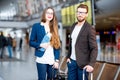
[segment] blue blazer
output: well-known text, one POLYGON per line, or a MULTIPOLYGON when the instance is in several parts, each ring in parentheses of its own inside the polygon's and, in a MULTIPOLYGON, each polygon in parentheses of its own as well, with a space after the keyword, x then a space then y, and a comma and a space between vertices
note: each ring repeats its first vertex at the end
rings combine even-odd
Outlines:
MULTIPOLYGON (((45 27, 40 24, 42 23, 35 23, 32 27, 32 31, 31 32, 29 44, 30 46, 35 48, 35 56, 40 57, 42 57, 44 53, 44 51, 41 51, 40 48, 41 48, 40 45, 42 40, 46 33, 44 28, 45 27)), ((58 59, 59 59, 60 51, 61 50, 53 48, 54 52, 55 60, 58 59)))

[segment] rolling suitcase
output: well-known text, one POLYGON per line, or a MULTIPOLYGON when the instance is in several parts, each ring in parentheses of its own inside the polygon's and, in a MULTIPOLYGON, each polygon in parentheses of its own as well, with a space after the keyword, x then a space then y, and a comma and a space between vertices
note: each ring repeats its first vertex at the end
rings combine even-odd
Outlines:
MULTIPOLYGON (((85 75, 86 69, 83 69, 83 80, 85 80, 85 75)), ((91 71, 90 76, 90 80, 93 80, 93 73, 91 71)))
POLYGON ((65 77, 60 74, 59 71, 59 70, 53 68, 52 73, 52 80, 65 80, 65 77), (54 71, 55 70, 57 71, 54 71))

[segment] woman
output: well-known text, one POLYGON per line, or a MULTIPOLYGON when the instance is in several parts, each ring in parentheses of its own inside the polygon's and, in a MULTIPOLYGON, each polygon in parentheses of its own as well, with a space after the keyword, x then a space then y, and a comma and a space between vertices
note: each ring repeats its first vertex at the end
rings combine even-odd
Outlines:
POLYGON ((36 62, 37 66, 38 76, 38 80, 46 80, 46 76, 47 76, 47 80, 51 80, 53 77, 53 70, 58 69, 59 63, 59 58, 60 50, 59 52, 60 46, 60 42, 58 32, 58 27, 57 20, 55 14, 54 9, 50 7, 46 8, 43 12, 41 20, 41 23, 36 23, 33 25, 31 34, 30 39, 30 46, 34 47, 35 49, 36 62), (50 40, 45 42, 46 41, 42 42, 44 37, 47 35, 48 36, 50 40), (44 48, 44 50, 40 50, 43 48, 44 48))

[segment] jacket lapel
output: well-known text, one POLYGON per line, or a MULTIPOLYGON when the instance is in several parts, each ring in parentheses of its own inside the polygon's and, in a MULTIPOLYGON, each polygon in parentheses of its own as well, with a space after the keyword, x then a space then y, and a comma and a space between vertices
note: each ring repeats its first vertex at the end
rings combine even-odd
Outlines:
POLYGON ((71 35, 77 23, 77 22, 73 24, 71 28, 71 32, 70 35, 71 35))
POLYGON ((43 25, 39 26, 41 27, 41 32, 44 36, 46 34, 45 29, 43 25))
POLYGON ((84 30, 87 26, 86 25, 86 20, 82 27, 78 35, 76 42, 77 42, 80 37, 80 36, 84 30))

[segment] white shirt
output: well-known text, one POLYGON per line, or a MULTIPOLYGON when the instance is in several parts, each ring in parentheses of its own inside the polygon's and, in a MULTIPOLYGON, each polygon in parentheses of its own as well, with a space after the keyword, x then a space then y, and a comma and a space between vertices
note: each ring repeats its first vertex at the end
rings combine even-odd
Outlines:
POLYGON ((36 62, 39 63, 52 65, 54 64, 54 60, 53 47, 51 46, 49 46, 46 50, 42 57, 36 57, 36 62))
POLYGON ((80 26, 75 26, 75 27, 71 35, 72 41, 72 50, 71 57, 70 58, 74 60, 76 60, 76 59, 75 46, 78 35, 82 27, 82 25, 80 26))

